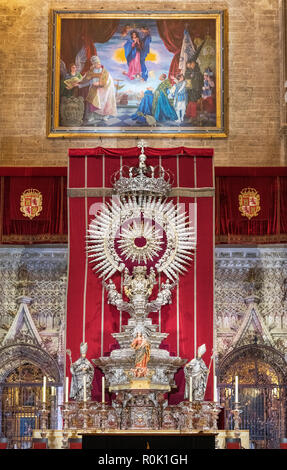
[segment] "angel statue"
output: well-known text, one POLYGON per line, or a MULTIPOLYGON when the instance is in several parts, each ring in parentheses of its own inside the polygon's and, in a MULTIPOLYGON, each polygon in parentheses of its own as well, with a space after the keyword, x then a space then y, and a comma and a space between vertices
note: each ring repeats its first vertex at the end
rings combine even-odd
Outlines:
POLYGON ((176 282, 172 283, 168 280, 164 283, 161 284, 161 288, 155 300, 149 302, 148 300, 156 283, 156 277, 154 269, 152 267, 148 275, 146 266, 135 266, 131 275, 126 267, 125 271, 124 280, 123 284, 125 293, 129 301, 127 302, 123 300, 122 293, 118 292, 114 283, 110 278, 109 283, 103 282, 104 285, 108 293, 108 303, 115 306, 118 310, 127 312, 132 316, 138 319, 141 319, 145 317, 151 312, 156 312, 164 305, 171 303, 171 298, 172 290, 177 283, 176 282))
POLYGON ((202 357, 206 351, 206 347, 204 343, 198 349, 197 357, 194 358, 184 366, 185 384, 185 389, 184 398, 187 399, 189 398, 190 382, 190 376, 192 379, 192 397, 194 400, 203 401, 205 393, 207 380, 209 371, 208 368, 202 358, 202 357))
POLYGON ((149 312, 159 311, 158 310, 164 305, 173 303, 172 302, 171 298, 172 296, 172 290, 177 284, 177 282, 173 282, 172 284, 168 278, 165 283, 161 283, 161 288, 157 295, 156 299, 148 304, 148 308, 149 312))
POLYGON ((120 311, 127 311, 128 313, 132 313, 132 309, 130 304, 129 303, 124 301, 122 296, 117 290, 116 286, 113 281, 109 278, 109 283, 104 282, 103 280, 103 284, 108 293, 108 303, 115 306, 120 311))
POLYGON ((70 398, 76 401, 83 401, 84 397, 84 377, 86 377, 86 399, 91 401, 91 395, 92 383, 94 376, 94 368, 90 361, 86 357, 87 349, 88 347, 86 341, 85 343, 81 343, 80 348, 81 357, 72 364, 71 351, 67 349, 67 353, 70 358, 70 370, 72 375, 70 391, 70 398))

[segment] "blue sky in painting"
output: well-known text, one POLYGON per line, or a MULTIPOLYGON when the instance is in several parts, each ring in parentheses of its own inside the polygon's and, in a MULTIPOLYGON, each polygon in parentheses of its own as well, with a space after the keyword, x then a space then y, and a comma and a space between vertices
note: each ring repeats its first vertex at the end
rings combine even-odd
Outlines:
POLYGON ((168 73, 173 54, 166 49, 159 35, 155 20, 148 20, 134 19, 128 20, 126 19, 121 21, 116 32, 108 42, 104 43, 95 43, 97 51, 102 63, 111 74, 116 84, 119 83, 123 88, 119 91, 130 95, 145 91, 149 87, 156 88, 159 83, 159 76, 163 73, 168 73), (152 60, 146 60, 146 66, 149 73, 148 79, 145 83, 140 80, 131 80, 122 73, 128 71, 128 67, 124 57, 123 49, 126 39, 121 33, 127 21, 135 29, 145 25, 149 27, 151 33, 152 41, 150 47, 152 60), (123 58, 122 62, 119 58, 123 58))

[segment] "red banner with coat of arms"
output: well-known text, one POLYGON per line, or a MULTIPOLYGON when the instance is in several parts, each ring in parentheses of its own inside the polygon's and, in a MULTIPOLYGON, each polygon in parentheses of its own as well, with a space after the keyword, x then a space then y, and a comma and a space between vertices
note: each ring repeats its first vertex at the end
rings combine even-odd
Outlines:
POLYGON ((0 216, 0 242, 12 244, 51 243, 63 243, 67 242, 67 198, 66 189, 67 183, 66 168, 6 168, 2 167, 0 170, 0 189, 1 193, 0 216))
POLYGON ((246 244, 263 243, 287 243, 287 218, 286 214, 287 200, 287 168, 215 168, 216 182, 216 243, 246 244))

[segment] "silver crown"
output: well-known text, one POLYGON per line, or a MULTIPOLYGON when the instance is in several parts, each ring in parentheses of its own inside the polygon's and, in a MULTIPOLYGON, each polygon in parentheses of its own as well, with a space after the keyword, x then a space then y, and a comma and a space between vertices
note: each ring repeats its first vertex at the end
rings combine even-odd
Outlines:
POLYGON ((141 153, 139 156, 139 165, 136 167, 121 166, 119 170, 112 175, 112 183, 114 190, 114 192, 120 196, 129 195, 145 194, 149 195, 166 196, 170 193, 173 181, 173 176, 170 171, 165 169, 160 165, 154 167, 146 164, 146 156, 144 153, 144 148, 147 144, 143 141, 140 141, 137 147, 141 148, 141 153))

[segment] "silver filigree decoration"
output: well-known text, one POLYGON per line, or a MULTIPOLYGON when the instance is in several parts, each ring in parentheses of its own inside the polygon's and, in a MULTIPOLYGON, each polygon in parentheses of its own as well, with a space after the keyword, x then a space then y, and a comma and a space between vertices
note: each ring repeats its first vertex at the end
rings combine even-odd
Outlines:
MULTIPOLYGON (((114 283, 110 278, 108 283, 102 282, 108 293, 108 303, 115 306, 118 310, 122 310, 128 312, 132 316, 138 319, 143 319, 151 312, 156 312, 163 306, 172 302, 171 301, 172 289, 176 286, 177 282, 171 283, 168 278, 164 284, 163 282, 155 300, 151 301, 148 300, 152 293, 154 286, 156 283, 156 276, 152 267, 148 275, 146 266, 138 266, 133 268, 133 272, 131 276, 126 268, 125 270, 124 281, 124 291, 129 300, 129 302, 124 301, 121 293, 116 288, 114 283)), ((137 324, 134 333, 145 333, 145 327, 141 324, 137 324)))
POLYGON ((144 148, 148 144, 142 139, 137 146, 141 149, 141 153, 139 156, 139 165, 136 167, 121 166, 121 168, 112 175, 112 182, 115 194, 122 196, 136 194, 145 194, 163 196, 168 196, 172 187, 173 176, 170 171, 165 169, 160 165, 155 167, 146 164, 146 156, 144 152, 144 148))
POLYGON ((117 271, 123 272, 128 260, 132 262, 134 266, 143 263, 151 262, 156 270, 163 273, 173 281, 177 279, 178 275, 187 271, 187 266, 191 262, 193 251, 195 247, 195 234, 193 228, 189 227, 188 217, 181 204, 174 204, 172 200, 167 201, 155 196, 139 195, 141 196, 128 196, 120 198, 112 198, 111 202, 104 204, 89 226, 87 240, 88 246, 87 251, 91 263, 96 264, 93 268, 101 278, 108 279, 117 271), (135 242, 141 238, 140 246, 135 242))
POLYGON ((161 236, 161 232, 160 228, 156 229, 152 224, 150 220, 144 220, 139 222, 133 221, 129 224, 127 228, 123 228, 121 232, 121 239, 117 242, 126 260, 136 261, 139 263, 154 259, 152 258, 158 255, 163 243, 160 237, 161 236))

